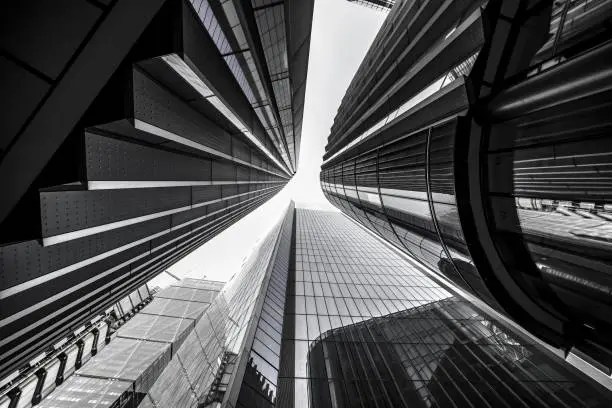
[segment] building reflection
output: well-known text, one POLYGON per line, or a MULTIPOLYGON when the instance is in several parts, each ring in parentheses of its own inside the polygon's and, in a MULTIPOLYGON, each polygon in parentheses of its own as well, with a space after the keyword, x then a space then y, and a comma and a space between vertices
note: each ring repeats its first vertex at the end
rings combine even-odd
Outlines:
POLYGON ((310 406, 325 407, 380 406, 391 400, 395 406, 426 407, 451 406, 579 406, 602 407, 608 404, 593 394, 593 388, 575 373, 568 370, 540 348, 506 328, 502 323, 485 315, 466 302, 452 297, 391 314, 328 330, 312 343, 308 352, 310 406))

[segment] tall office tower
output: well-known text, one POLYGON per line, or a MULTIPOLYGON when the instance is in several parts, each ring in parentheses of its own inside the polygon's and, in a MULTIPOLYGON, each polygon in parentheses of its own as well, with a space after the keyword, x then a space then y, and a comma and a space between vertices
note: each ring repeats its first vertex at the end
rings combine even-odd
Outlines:
POLYGON ((440 285, 377 238, 339 213, 296 209, 295 244, 289 276, 280 358, 277 403, 279 407, 404 407, 523 406, 527 407, 570 406, 605 406, 612 396, 612 381, 607 380, 607 389, 592 381, 518 329, 465 301, 440 285))
POLYGON ((514 325, 493 317, 443 288, 376 237, 339 213, 296 209, 291 204, 282 219, 261 242, 244 264, 241 272, 230 280, 187 337, 155 384, 149 390, 139 407, 245 407, 496 406, 581 406, 604 407, 612 396, 612 392, 586 376, 514 325))
POLYGON ((362 5, 368 7, 380 10, 390 10, 393 6, 395 4, 395 0, 347 0, 350 2, 362 5))
POLYGON ((263 383, 260 372, 264 371, 269 379, 273 377, 268 369, 275 370, 278 364, 279 347, 283 323, 283 314, 294 217, 292 202, 280 220, 266 237, 259 242, 244 263, 240 272, 232 277, 197 323, 194 330, 188 335, 161 376, 148 391, 139 407, 212 407, 222 403, 226 406, 259 406, 257 401, 275 395, 275 386, 269 382, 263 383))
POLYGON ((572 358, 579 356, 609 378, 612 364, 612 190, 608 174, 612 167, 612 139, 609 134, 612 78, 609 63, 612 56, 611 1, 401 1, 395 4, 347 90, 330 132, 320 178, 325 194, 334 205, 423 264, 484 301, 572 358))
POLYGON ((18 369, 48 347, 269 199, 287 183, 297 169, 313 4, 313 0, 260 1, 181 0, 63 1, 53 2, 4 2, 0 7, 1 89, 3 101, 0 149, 0 379, 18 369))

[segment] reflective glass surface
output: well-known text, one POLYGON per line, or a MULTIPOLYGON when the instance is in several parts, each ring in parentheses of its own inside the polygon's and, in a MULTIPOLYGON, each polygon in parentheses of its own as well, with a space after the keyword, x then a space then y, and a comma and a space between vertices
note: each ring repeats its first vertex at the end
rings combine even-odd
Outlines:
POLYGON ((588 381, 539 346, 463 300, 452 295, 377 239, 339 213, 296 209, 295 260, 290 269, 279 367, 277 407, 498 407, 606 406, 609 392, 588 381))
MULTIPOLYGON (((251 339, 249 332, 259 314, 266 315, 266 322, 274 323, 274 319, 267 317, 271 315, 282 322, 282 314, 275 305, 271 292, 263 307, 258 301, 261 292, 266 293, 268 286, 275 284, 270 279, 268 268, 277 252, 276 248, 281 231, 288 229, 284 217, 256 247, 245 261, 240 272, 231 278, 195 325, 195 329, 186 337, 178 351, 142 402, 141 407, 167 407, 192 406, 206 403, 221 402, 224 397, 224 391, 232 381, 236 373, 235 367, 239 366, 245 349, 249 351, 251 339)), ((262 323, 257 332, 269 328, 262 323)), ((255 334, 255 338, 261 341, 265 337, 255 334)), ((267 371, 268 379, 273 377, 267 371)), ((252 348, 259 347, 259 343, 252 348)))

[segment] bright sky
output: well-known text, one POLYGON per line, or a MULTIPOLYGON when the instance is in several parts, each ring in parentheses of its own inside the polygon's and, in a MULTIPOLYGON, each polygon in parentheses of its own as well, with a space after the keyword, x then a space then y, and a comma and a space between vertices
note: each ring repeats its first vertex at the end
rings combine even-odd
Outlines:
MULTIPOLYGON (((169 272, 180 278, 189 277, 226 281, 235 273, 239 271, 243 261, 260 238, 264 236, 278 220, 291 198, 296 202, 296 206, 332 210, 336 209, 325 198, 319 185, 319 173, 327 137, 344 93, 386 16, 385 13, 351 3, 346 0, 316 0, 313 19, 309 65, 299 167, 294 177, 280 193, 170 268, 169 272)), ((154 286, 166 286, 174 280, 164 273, 150 283, 154 286)))

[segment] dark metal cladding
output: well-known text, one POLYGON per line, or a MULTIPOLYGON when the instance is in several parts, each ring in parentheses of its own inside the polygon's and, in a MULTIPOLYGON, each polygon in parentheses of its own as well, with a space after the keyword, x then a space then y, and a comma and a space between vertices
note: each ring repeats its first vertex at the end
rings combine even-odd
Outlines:
POLYGON ((13 100, 3 115, 0 149, 1 200, 0 218, 0 379, 7 376, 118 301, 277 194, 296 171, 312 15, 313 1, 274 2, 277 37, 271 38, 257 15, 266 11, 256 4, 222 5, 217 1, 134 1, 124 2, 56 2, 51 10, 49 4, 0 5, 0 66, 9 76, 0 85, 0 94, 13 100), (253 50, 236 41, 244 38, 253 50), (237 38, 237 23, 241 22, 242 32, 237 38), (270 64, 281 62, 277 73, 270 64))
POLYGON ((473 294, 553 346, 579 355, 603 375, 609 376, 612 366, 612 228, 612 183, 609 176, 612 164, 612 145, 610 137, 612 34, 609 23, 612 12, 611 1, 422 1, 397 1, 348 89, 331 129, 320 175, 325 196, 338 208, 467 292, 473 294))

